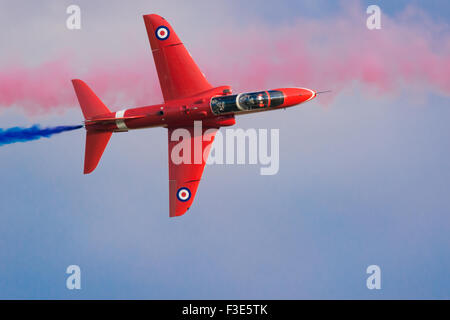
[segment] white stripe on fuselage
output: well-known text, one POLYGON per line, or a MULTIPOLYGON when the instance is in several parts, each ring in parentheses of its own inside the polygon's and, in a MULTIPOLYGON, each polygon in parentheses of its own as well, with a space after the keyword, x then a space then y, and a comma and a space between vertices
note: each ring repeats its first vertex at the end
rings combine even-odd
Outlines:
MULTIPOLYGON (((116 120, 116 124, 118 129, 123 130, 128 130, 128 128, 125 123, 123 119, 119 119, 121 120, 116 120)), ((120 110, 122 111, 117 111, 115 115, 116 118, 123 118, 126 111, 127 110, 120 110)))

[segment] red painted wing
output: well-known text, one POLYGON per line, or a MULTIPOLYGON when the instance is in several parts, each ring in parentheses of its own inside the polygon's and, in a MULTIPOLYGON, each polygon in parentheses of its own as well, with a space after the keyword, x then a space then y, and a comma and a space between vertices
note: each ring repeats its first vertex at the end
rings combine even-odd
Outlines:
POLYGON ((171 141, 172 134, 176 128, 168 128, 169 160, 169 197, 170 217, 181 216, 187 211, 192 204, 196 194, 198 186, 200 182, 204 168, 213 140, 218 129, 214 128, 203 128, 201 134, 195 134, 193 126, 185 128, 178 128, 189 133, 189 138, 185 140, 182 138, 176 141, 171 141), (186 149, 180 150, 181 143, 190 150, 185 159, 190 159, 180 164, 176 158, 178 156, 183 156, 186 149))
POLYGON ((165 101, 174 100, 191 96, 212 88, 212 87, 198 67, 191 56, 170 25, 165 19, 155 14, 143 15, 147 31, 155 63, 163 95, 165 101))

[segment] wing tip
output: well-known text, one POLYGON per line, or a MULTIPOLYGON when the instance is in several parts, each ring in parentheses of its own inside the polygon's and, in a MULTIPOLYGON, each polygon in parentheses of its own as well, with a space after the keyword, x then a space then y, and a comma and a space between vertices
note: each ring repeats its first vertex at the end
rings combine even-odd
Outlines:
POLYGON ((176 207, 175 209, 170 208, 169 217, 172 218, 179 217, 185 215, 187 211, 188 211, 190 207, 189 207, 182 211, 180 210, 179 209, 177 213, 176 207))

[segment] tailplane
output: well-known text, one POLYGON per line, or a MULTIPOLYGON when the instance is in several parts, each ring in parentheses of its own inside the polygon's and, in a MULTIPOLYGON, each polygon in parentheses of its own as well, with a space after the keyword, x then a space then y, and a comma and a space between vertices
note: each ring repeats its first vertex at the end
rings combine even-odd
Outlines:
MULTIPOLYGON (((84 168, 84 175, 93 172, 97 166, 108 143, 112 134, 112 131, 103 131, 87 129, 86 134, 85 159, 84 168)), ((88 86, 82 81, 75 78, 72 82, 81 108, 86 121, 93 117, 110 113, 110 111, 88 86)))
POLYGON ((87 130, 86 133, 85 161, 84 166, 84 174, 88 174, 94 171, 97 166, 108 143, 112 134, 112 131, 107 131, 87 130))

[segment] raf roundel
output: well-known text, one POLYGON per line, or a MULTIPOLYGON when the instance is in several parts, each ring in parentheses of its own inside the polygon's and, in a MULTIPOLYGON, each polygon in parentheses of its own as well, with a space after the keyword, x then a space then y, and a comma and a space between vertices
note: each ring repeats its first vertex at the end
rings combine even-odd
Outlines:
POLYGON ((191 196, 191 193, 189 189, 184 187, 181 187, 177 192, 177 197, 180 201, 184 202, 189 200, 191 196))
POLYGON ((166 40, 169 36, 170 32, 168 28, 164 26, 161 26, 157 28, 155 32, 156 37, 160 40, 166 40))

